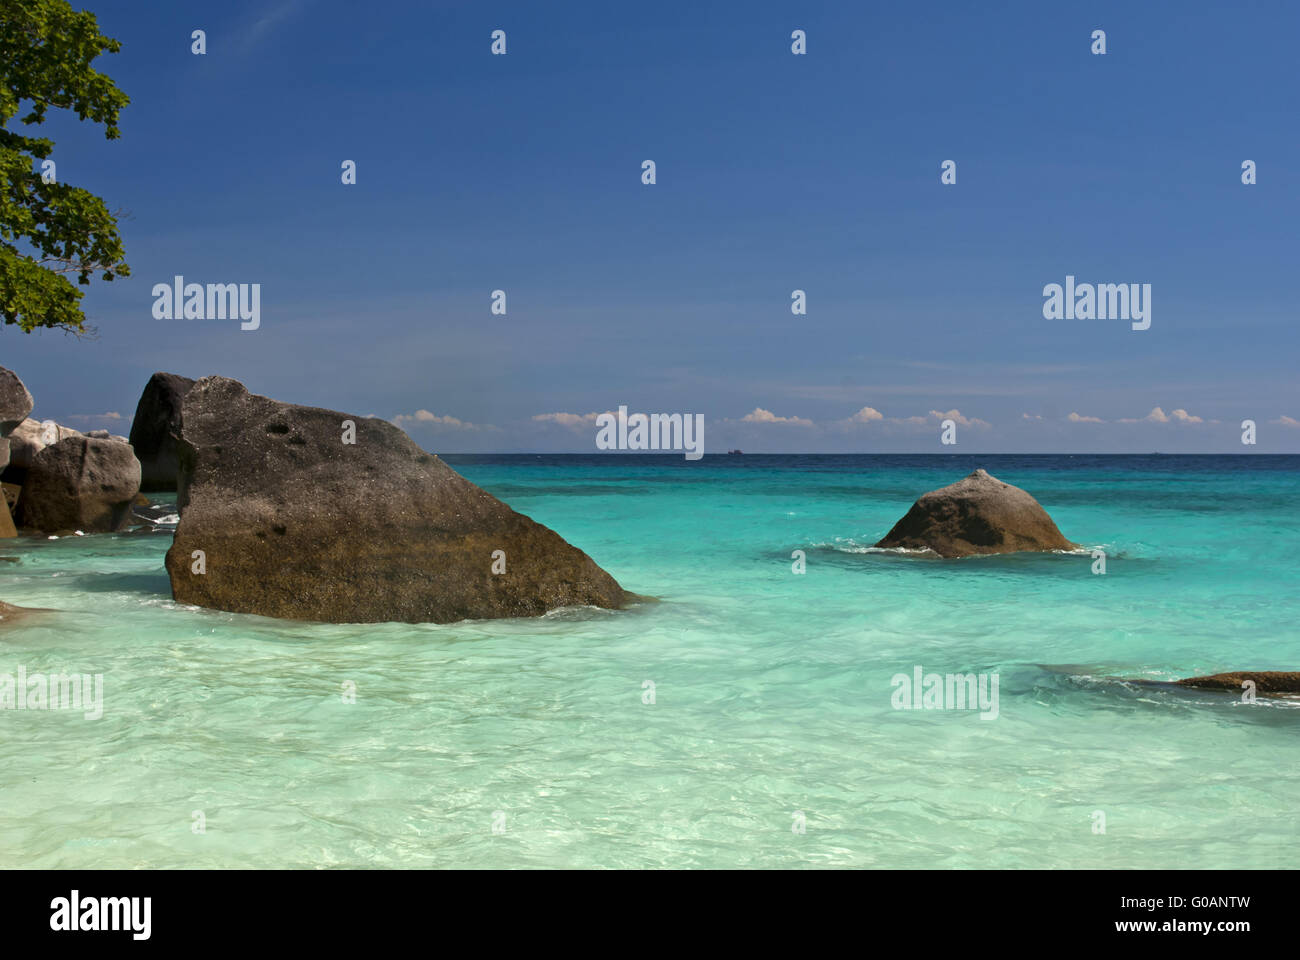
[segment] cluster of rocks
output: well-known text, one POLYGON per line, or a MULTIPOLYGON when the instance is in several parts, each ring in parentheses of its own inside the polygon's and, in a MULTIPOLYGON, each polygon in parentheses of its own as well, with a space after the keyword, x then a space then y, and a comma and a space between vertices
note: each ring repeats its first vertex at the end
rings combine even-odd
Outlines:
POLYGON ((15 373, 0 367, 0 477, 9 509, 0 512, 0 536, 15 536, 17 528, 51 534, 110 532, 122 530, 129 524, 140 489, 140 465, 128 439, 102 430, 83 433, 48 420, 43 422, 28 417, 35 405, 31 394, 15 373))
POLYGON ((19 528, 49 533, 122 531, 131 522, 140 491, 176 490, 180 520, 165 560, 175 600, 221 610, 327 622, 445 622, 477 618, 536 616, 567 605, 619 608, 636 599, 581 550, 468 481, 386 421, 285 403, 252 394, 239 382, 218 376, 194 380, 168 373, 154 373, 141 396, 128 438, 91 434, 28 418, 33 400, 16 376, 0 368, 0 415, 7 461, 3 479, 17 496, 14 517, 19 528))

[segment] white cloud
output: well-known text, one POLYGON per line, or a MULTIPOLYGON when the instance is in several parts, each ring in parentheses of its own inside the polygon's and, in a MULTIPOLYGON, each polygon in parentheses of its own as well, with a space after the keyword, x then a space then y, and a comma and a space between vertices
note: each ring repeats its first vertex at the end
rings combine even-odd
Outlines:
POLYGON ((75 421, 84 422, 121 421, 125 419, 121 413, 113 411, 98 414, 86 415, 69 415, 66 419, 75 421))
MULTIPOLYGON (((964 416, 957 408, 948 411, 930 410, 926 416, 916 415, 904 417, 887 417, 874 408, 867 406, 848 417, 833 423, 843 428, 868 423, 880 422, 888 427, 893 426, 930 429, 944 420, 950 419, 962 426, 978 428, 986 428, 991 425, 986 421, 978 418, 964 416)), ((757 411, 754 413, 766 413, 766 411, 757 411)))
POLYGON ((1287 427, 1300 427, 1300 421, 1287 415, 1283 415, 1273 422, 1274 422, 1287 427))
POLYGON ((1067 420, 1074 423, 1103 423, 1104 421, 1100 418, 1092 416, 1081 415, 1076 412, 1072 412, 1068 415, 1067 420))
POLYGON ((401 427, 405 424, 410 424, 461 430, 492 430, 499 429, 488 425, 480 425, 465 421, 449 416, 441 416, 424 409, 420 409, 412 414, 398 414, 391 419, 394 424, 401 427))
POLYGON ((1153 422, 1161 423, 1168 422, 1168 417, 1161 408, 1158 406, 1153 408, 1149 414, 1141 418, 1121 418, 1116 422, 1125 423, 1130 423, 1153 422))
MULTIPOLYGON (((939 420, 950 419, 962 426, 985 427, 991 426, 988 422, 978 418, 968 418, 961 414, 960 411, 955 408, 946 412, 932 410, 928 413, 931 418, 939 420)), ((909 420, 914 420, 917 418, 909 418, 909 420)))
POLYGON ((877 410, 869 406, 864 406, 849 418, 850 421, 857 423, 868 423, 874 421, 879 421, 884 419, 883 415, 877 410))
POLYGON ((813 426, 813 422, 808 419, 797 417, 780 417, 770 411, 757 406, 752 412, 741 418, 742 422, 761 423, 785 423, 803 426, 813 426))
MULTIPOLYGON (((596 413, 578 414, 563 412, 555 412, 535 415, 530 419, 539 422, 550 422, 570 428, 594 427, 597 419, 601 415, 596 413)), ((609 415, 617 416, 610 411, 609 415)))
POLYGON ((1117 422, 1124 423, 1168 423, 1176 421, 1182 423, 1195 424, 1204 423, 1202 417, 1190 415, 1185 409, 1180 408, 1173 410, 1171 414, 1166 414, 1160 406, 1156 406, 1143 418, 1122 418, 1117 422))

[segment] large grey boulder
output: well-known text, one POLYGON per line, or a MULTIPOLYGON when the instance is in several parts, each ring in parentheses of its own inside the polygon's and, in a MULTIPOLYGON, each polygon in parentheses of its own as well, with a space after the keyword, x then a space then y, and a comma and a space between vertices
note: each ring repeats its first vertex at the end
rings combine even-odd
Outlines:
POLYGON ((579 605, 618 608, 634 598, 590 558, 549 529, 518 513, 424 451, 391 422, 291 404, 252 394, 239 382, 218 376, 200 379, 183 398, 179 437, 179 524, 165 562, 177 601, 236 612, 327 622, 449 622, 463 619, 534 616, 562 606, 579 605))
POLYGON ((957 482, 923 495, 876 546, 884 548, 928 549, 946 558, 1028 551, 1065 551, 1077 549, 1077 545, 1067 540, 1040 504, 1026 491, 996 479, 981 468, 957 482))
POLYGON ((33 398, 18 376, 8 369, 0 367, 0 437, 6 437, 28 416, 34 405, 33 398))
POLYGON ((142 467, 142 490, 146 492, 176 490, 178 469, 176 441, 181 409, 181 401, 195 381, 176 374, 157 372, 151 376, 139 400, 132 423, 129 440, 142 467))
POLYGON ((139 491, 140 467, 129 445, 116 440, 74 436, 43 447, 35 457, 27 472, 18 506, 18 526, 48 533, 77 530, 87 533, 120 531, 127 526, 131 518, 131 507, 139 491))

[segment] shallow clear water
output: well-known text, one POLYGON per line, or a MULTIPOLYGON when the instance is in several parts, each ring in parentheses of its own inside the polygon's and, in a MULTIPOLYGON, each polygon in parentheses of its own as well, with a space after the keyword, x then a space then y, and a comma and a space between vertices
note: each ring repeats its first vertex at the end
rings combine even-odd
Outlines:
POLYGON ((1164 679, 1237 669, 1300 669, 1295 572, 1300 562, 1300 457, 724 457, 446 457, 457 470, 584 549, 628 589, 662 598, 627 611, 565 610, 540 619, 435 625, 314 625, 176 606, 162 564, 168 533, 0 542, 0 599, 58 612, 0 631, 0 671, 103 673, 104 713, 98 720, 73 711, 0 710, 0 865, 52 867, 520 866, 1281 867, 1294 863, 1300 783, 1300 711, 1289 704, 1120 683, 1110 677, 1164 679), (1035 494, 1071 540, 1107 551, 1107 574, 1094 576, 1088 553, 944 560, 867 551, 921 494, 980 467, 1035 494), (892 676, 924 671, 998 675, 997 719, 969 710, 894 710, 892 676), (792 550, 806 551, 806 575, 792 574, 792 550))

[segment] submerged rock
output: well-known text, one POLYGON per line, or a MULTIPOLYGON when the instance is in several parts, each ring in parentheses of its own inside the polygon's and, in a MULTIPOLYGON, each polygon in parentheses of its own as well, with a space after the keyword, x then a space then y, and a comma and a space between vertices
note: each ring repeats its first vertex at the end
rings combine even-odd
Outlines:
POLYGON ((929 549, 946 558, 1028 551, 1076 550, 1077 545, 1067 540, 1040 504, 1026 491, 996 479, 981 468, 957 482, 923 495, 876 546, 882 548, 929 549))
POLYGON ((15 625, 31 616, 51 612, 44 608, 26 608, 16 606, 0 601, 0 630, 15 625))
POLYGON ((142 467, 142 491, 176 490, 177 485, 178 465, 176 439, 179 426, 182 399, 196 381, 176 374, 157 372, 151 376, 139 400, 131 427, 129 440, 142 467))
POLYGON ((179 435, 179 525, 165 562, 177 601, 236 612, 327 622, 447 622, 472 618, 535 616, 561 606, 586 605, 617 609, 634 598, 582 551, 471 483, 386 421, 290 404, 252 394, 239 382, 219 376, 200 379, 183 399, 179 435))
POLYGON ((1257 694, 1300 694, 1300 672, 1272 671, 1260 671, 1258 672, 1234 672, 1182 679, 1175 681, 1177 685, 1206 689, 1217 689, 1240 693, 1243 689, 1243 681, 1254 681, 1257 694))
POLYGON ((132 504, 139 491, 140 467, 129 445, 118 440, 73 436, 43 447, 35 457, 28 470, 18 504, 19 526, 49 533, 72 530, 86 532, 113 532, 123 529, 129 521, 132 504))

